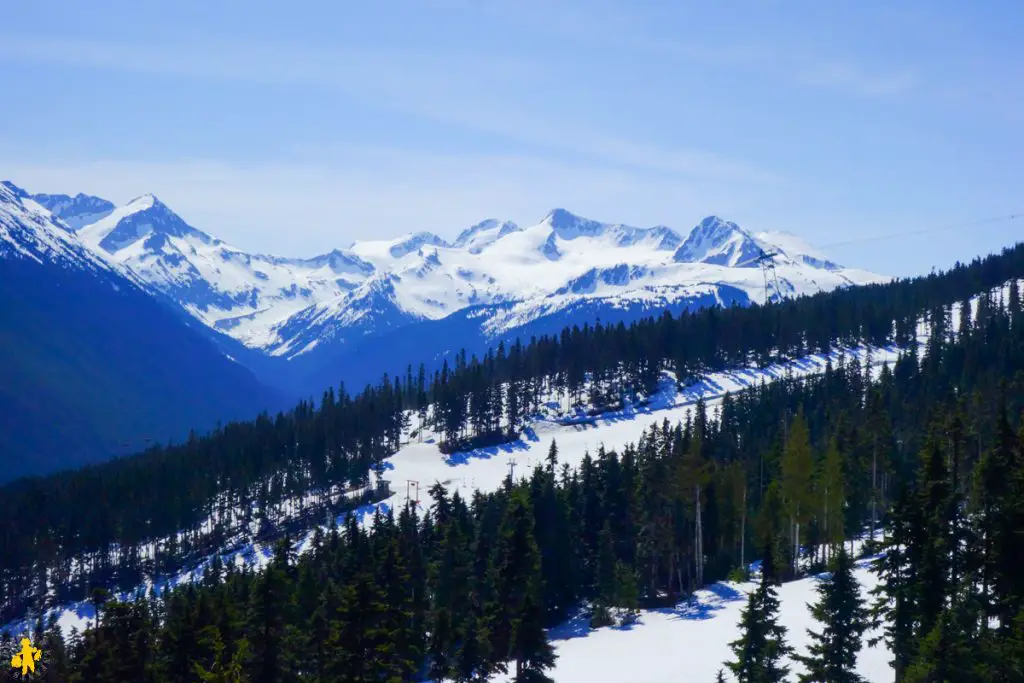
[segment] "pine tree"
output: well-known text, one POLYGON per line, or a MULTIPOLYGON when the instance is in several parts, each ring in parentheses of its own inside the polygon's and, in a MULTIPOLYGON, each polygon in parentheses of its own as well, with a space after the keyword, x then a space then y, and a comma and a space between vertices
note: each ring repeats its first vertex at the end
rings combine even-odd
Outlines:
POLYGON ((781 478, 782 493, 790 523, 790 538, 793 551, 792 558, 793 564, 792 571, 794 576, 799 575, 799 563, 801 532, 811 516, 813 505, 813 487, 814 461, 811 449, 808 426, 802 408, 791 423, 783 455, 781 478))
POLYGON ((293 597, 290 590, 289 575, 289 541, 283 538, 275 547, 275 557, 257 580, 249 604, 248 627, 252 655, 250 669, 253 683, 280 683, 289 679, 293 664, 292 655, 288 646, 288 633, 287 626, 292 611, 293 597))
POLYGON ((616 606, 616 565, 614 539, 609 521, 605 520, 599 539, 597 590, 591 622, 591 628, 598 628, 613 624, 614 620, 611 613, 611 608, 616 606))
POLYGON ((455 651, 452 664, 451 676, 455 683, 478 683, 488 680, 490 676, 490 668, 488 664, 490 657, 489 634, 481 620, 477 618, 475 610, 471 610, 466 620, 463 636, 455 651))
POLYGON ((920 546, 923 542, 923 525, 920 508, 916 505, 911 492, 904 487, 899 493, 886 525, 884 550, 875 561, 872 568, 880 582, 871 592, 875 599, 871 609, 871 626, 884 629, 882 635, 869 641, 869 646, 884 641, 893 657, 890 663, 895 672, 896 680, 901 680, 915 653, 916 648, 915 635, 919 598, 915 560, 921 554, 920 546))
POLYGON ((808 671, 800 676, 801 683, 862 683, 864 679, 855 672, 856 657, 862 646, 861 639, 867 627, 868 612, 864 606, 856 579, 853 574, 853 561, 841 545, 831 574, 817 586, 819 600, 810 607, 812 616, 824 626, 820 631, 807 630, 811 640, 808 656, 798 656, 797 660, 804 664, 808 671))
POLYGON ((499 537, 494 552, 488 579, 492 588, 491 599, 486 611, 487 628, 491 638, 491 663, 494 670, 507 671, 507 660, 515 660, 515 681, 540 681, 549 680, 543 672, 554 664, 554 652, 544 633, 544 608, 540 601, 541 581, 541 566, 539 550, 534 535, 534 520, 528 496, 522 488, 512 490, 499 533, 499 537))
POLYGON ((981 546, 982 582, 981 591, 987 613, 991 616, 998 616, 1003 624, 1009 624, 1020 605, 1010 597, 1015 583, 1019 585, 1019 561, 1024 555, 1018 548, 1021 542, 1019 522, 1024 521, 1020 514, 1024 508, 1016 509, 1023 501, 1017 499, 1018 492, 1024 491, 1024 461, 1020 454, 1020 443, 1010 427, 1004 398, 998 414, 993 447, 983 455, 976 469, 975 485, 976 519, 981 546))
POLYGON ((944 610, 939 616, 934 626, 920 641, 918 655, 908 668, 904 677, 900 679, 900 683, 939 683, 976 680, 969 634, 964 628, 964 624, 958 623, 954 611, 944 610))
POLYGON ((781 663, 782 658, 791 653, 791 649, 784 640, 787 629, 778 623, 779 602, 774 586, 764 573, 758 587, 749 595, 747 604, 742 611, 739 627, 741 632, 741 637, 729 644, 736 659, 726 663, 739 683, 780 683, 788 674, 789 668, 781 663))
POLYGON ((540 578, 539 573, 531 579, 532 585, 528 585, 521 610, 513 631, 510 653, 516 663, 514 681, 518 683, 553 683, 553 679, 544 672, 554 666, 556 657, 554 650, 547 638, 544 626, 545 609, 541 602, 540 578))
POLYGON ((820 497, 821 510, 820 525, 826 552, 826 561, 830 559, 832 551, 843 544, 844 528, 844 508, 845 502, 844 479, 842 465, 843 459, 834 436, 830 442, 821 466, 816 487, 820 497))
POLYGON ((198 663, 195 664, 195 674, 202 683, 248 683, 249 679, 246 675, 244 669, 244 664, 249 655, 248 641, 243 640, 238 643, 234 654, 229 660, 225 655, 225 647, 218 637, 214 644, 215 655, 214 662, 211 668, 207 669, 198 663))

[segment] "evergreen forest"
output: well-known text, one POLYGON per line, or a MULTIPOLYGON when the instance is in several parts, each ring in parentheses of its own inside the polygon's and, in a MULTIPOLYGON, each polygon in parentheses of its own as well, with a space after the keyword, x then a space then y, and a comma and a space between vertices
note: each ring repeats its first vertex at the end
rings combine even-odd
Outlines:
POLYGON ((934 275, 748 308, 710 309, 613 326, 588 326, 495 348, 480 359, 461 352, 434 374, 409 367, 351 395, 343 386, 286 413, 258 418, 102 465, 13 483, 0 489, 0 608, 5 621, 29 614, 35 639, 48 654, 43 680, 97 683, 483 681, 504 673, 521 682, 549 681, 556 656, 545 630, 583 612, 594 627, 633 621, 641 608, 673 605, 702 586, 728 578, 755 580, 722 681, 858 681, 853 667, 869 627, 889 646, 896 682, 1024 681, 1024 312, 1018 280, 1024 277, 1024 244, 995 255, 934 275), (626 448, 588 453, 576 469, 562 463, 556 442, 542 464, 493 492, 464 497, 436 483, 424 505, 377 512, 366 524, 346 512, 387 495, 384 459, 428 428, 450 452, 511 440, 550 398, 597 413, 652 394, 667 376, 683 386, 712 371, 839 351, 822 374, 783 378, 726 397, 713 409, 698 400, 685 422, 652 427, 626 448), (818 624, 799 676, 787 663, 791 650, 778 620, 777 584, 827 569, 813 612, 818 624), (111 593, 161 579, 217 550, 255 538, 276 542, 273 557, 261 572, 214 560, 198 582, 118 600, 111 593), (63 600, 88 598, 99 615, 93 628, 66 636, 41 614, 63 600), (869 596, 856 586, 850 540, 866 532, 880 586, 869 596), (858 345, 902 349, 892 365, 863 362, 841 350, 858 345), (316 525, 308 551, 295 554, 293 535, 316 525))

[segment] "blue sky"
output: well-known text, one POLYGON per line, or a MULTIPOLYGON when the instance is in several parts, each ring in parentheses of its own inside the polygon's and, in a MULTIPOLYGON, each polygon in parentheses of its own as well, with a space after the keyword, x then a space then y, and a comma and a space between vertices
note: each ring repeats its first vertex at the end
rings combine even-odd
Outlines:
MULTIPOLYGON (((789 230, 821 246, 1024 211, 1024 48, 1020 40, 1024 11, 1016 1, 963 2, 725 1, 712 3, 498 0, 331 2, 84 2, 6 3, 0 28, 0 174, 33 191, 95 193, 118 202, 152 191, 191 223, 245 249, 306 256, 362 239, 427 229, 446 236, 491 215, 531 225, 556 205, 599 220, 686 229, 713 212, 754 230, 789 230)), ((926 271, 997 249, 1024 236, 1024 219, 825 249, 839 261, 897 275, 926 271)))

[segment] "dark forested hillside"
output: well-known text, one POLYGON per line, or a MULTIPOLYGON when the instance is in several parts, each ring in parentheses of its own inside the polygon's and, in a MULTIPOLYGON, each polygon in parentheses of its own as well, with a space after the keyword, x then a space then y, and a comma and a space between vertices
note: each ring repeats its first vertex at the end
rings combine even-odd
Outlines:
POLYGON ((220 354, 203 334, 191 328, 177 313, 123 278, 107 277, 56 265, 46 266, 27 259, 0 258, 0 477, 0 482, 28 474, 46 473, 133 452, 151 443, 186 437, 190 428, 205 431, 221 420, 246 418, 280 401, 276 393, 261 385, 248 370, 220 354))
MULTIPOLYGON (((83 596, 97 581, 133 581, 154 575, 222 539, 201 520, 238 507, 271 525, 283 502, 306 490, 357 486, 400 442, 406 411, 420 411, 451 447, 514 434, 547 391, 560 391, 568 400, 603 407, 651 386, 666 369, 684 381, 714 368, 757 363, 855 342, 904 345, 910 352, 876 378, 852 360, 807 380, 786 379, 727 398, 716 415, 700 410, 687 425, 664 425, 621 453, 597 452, 575 472, 558 466, 556 453, 528 479, 467 502, 436 488, 430 515, 419 520, 411 509, 379 518, 368 531, 351 520, 343 531, 319 536, 313 551, 296 562, 283 544, 269 570, 257 575, 218 568, 201 587, 182 588, 160 599, 102 606, 99 627, 69 644, 68 674, 82 680, 187 680, 198 665, 213 680, 414 680, 428 668, 460 680, 482 680, 508 666, 520 680, 540 680, 550 661, 542 631, 586 600, 598 622, 635 607, 667 602, 743 566, 767 547, 778 579, 797 572, 792 549, 799 543, 824 562, 844 537, 875 518, 898 524, 890 509, 929 481, 948 492, 935 491, 929 510, 943 512, 913 543, 932 543, 943 528, 969 528, 950 510, 976 511, 992 500, 1012 508, 1022 481, 1017 417, 1024 408, 1024 332, 1017 278, 1024 277, 1024 246, 946 274, 829 294, 761 308, 713 310, 622 326, 576 329, 491 352, 480 361, 462 355, 432 376, 411 371, 351 398, 343 390, 327 394, 319 409, 305 403, 290 414, 225 428, 210 437, 88 470, 24 482, 0 490, 0 514, 12 522, 0 540, 7 614, 46 607, 39 579, 47 568, 68 577, 73 556, 91 557, 73 590, 83 596), (145 542, 181 528, 191 547, 160 546, 158 561, 141 557, 145 542), (911 341, 921 319, 929 325, 929 344, 919 351, 911 341), (998 496, 984 475, 994 458, 1000 465, 998 496), (287 656, 300 645, 316 657, 295 661, 287 656), (991 289, 1013 279, 1005 294, 991 289), (969 299, 979 296, 975 316, 969 299)), ((968 583, 964 570, 948 570, 940 556, 951 552, 947 533, 944 550, 929 549, 937 565, 930 589, 950 598, 898 626, 903 667, 909 672, 936 627, 949 628, 945 610, 968 583)), ((984 582, 998 628, 985 647, 1014 649, 1006 624, 1016 615, 1019 586, 1007 576, 1014 545, 993 546, 984 582)), ((908 574, 892 568, 895 604, 921 609, 921 586, 899 587, 908 574)), ((909 541, 901 540, 887 556, 898 561, 909 541)))

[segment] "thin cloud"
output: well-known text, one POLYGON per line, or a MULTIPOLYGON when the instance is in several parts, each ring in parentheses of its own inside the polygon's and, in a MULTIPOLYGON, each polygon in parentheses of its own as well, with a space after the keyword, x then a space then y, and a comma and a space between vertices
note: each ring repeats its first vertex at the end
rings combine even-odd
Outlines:
POLYGON ((278 45, 222 45, 214 49, 201 45, 153 46, 11 37, 0 38, 0 57, 91 68, 246 83, 299 85, 337 91, 356 99, 382 105, 419 117, 570 153, 602 163, 690 177, 759 184, 776 184, 787 180, 777 172, 743 160, 726 158, 707 150, 675 149, 626 138, 577 120, 568 121, 511 101, 508 92, 529 92, 543 79, 553 82, 558 77, 547 64, 527 58, 504 58, 492 55, 422 54, 392 50, 326 49, 278 45))
POLYGON ((808 63, 797 66, 794 70, 797 79, 808 85, 831 88, 865 96, 886 96, 903 94, 914 89, 918 85, 917 76, 909 69, 884 72, 871 72, 864 67, 848 61, 834 61, 832 62, 808 63))
POLYGON ((681 63, 692 63, 765 75, 782 82, 805 87, 826 89, 862 97, 896 96, 905 93, 919 85, 918 75, 905 66, 870 66, 848 57, 840 58, 823 50, 782 40, 771 42, 730 39, 728 30, 717 31, 701 22, 699 33, 693 34, 694 24, 685 23, 688 13, 684 11, 677 16, 660 16, 654 11, 645 12, 643 4, 624 5, 588 0, 585 4, 536 2, 521 0, 516 3, 481 4, 481 8, 507 21, 515 21, 559 37, 588 43, 599 39, 602 44, 659 56, 681 63), (715 36, 713 43, 702 37, 709 32, 715 36), (666 39, 666 28, 672 36, 666 39))

